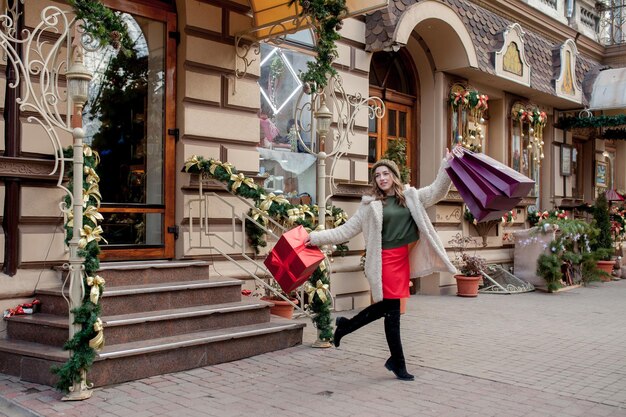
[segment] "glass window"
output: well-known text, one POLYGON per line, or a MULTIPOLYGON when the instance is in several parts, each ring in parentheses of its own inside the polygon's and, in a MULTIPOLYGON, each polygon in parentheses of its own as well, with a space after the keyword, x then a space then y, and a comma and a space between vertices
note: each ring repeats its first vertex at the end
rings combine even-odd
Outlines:
POLYGON ((89 99, 84 110, 83 124, 86 132, 85 142, 100 154, 100 163, 96 169, 100 179, 99 186, 104 205, 108 210, 102 225, 109 244, 158 245, 163 244, 163 215, 159 213, 146 213, 146 211, 164 211, 164 151, 165 77, 167 29, 165 23, 138 16, 121 14, 130 36, 134 41, 133 47, 127 54, 109 47, 86 53, 85 64, 95 76, 90 85, 89 99), (135 210, 132 214, 123 210, 135 210))
POLYGON ((475 152, 486 152, 486 146, 488 142, 488 111, 486 108, 487 97, 474 90, 469 90, 461 84, 454 84, 450 91, 449 100, 450 104, 449 109, 449 114, 450 118, 449 122, 450 136, 448 141, 450 149, 459 144, 468 149, 475 152), (472 101, 475 97, 476 102, 472 101))
POLYGON ((511 113, 511 119, 510 132, 511 136, 510 143, 509 166, 535 181, 535 187, 530 195, 537 197, 540 195, 540 161, 535 160, 530 139, 533 134, 533 130, 530 125, 528 116, 533 111, 526 109, 521 103, 516 103, 513 107, 511 113))
MULTIPOLYGON (((302 84, 298 76, 301 71, 306 71, 307 65, 313 58, 308 55, 262 43, 261 48, 261 72, 259 82, 261 98, 261 108, 259 112, 260 134, 258 150, 260 157, 260 175, 265 176, 264 188, 271 192, 284 194, 293 203, 309 203, 315 198, 316 180, 316 158, 307 152, 307 148, 311 149, 315 144, 311 142, 311 113, 307 111, 306 101, 300 101, 299 105, 303 111, 296 116, 296 103, 302 91, 302 84), (296 119, 300 129, 300 141, 296 132, 296 119)), ((310 100, 310 96, 304 96, 306 100, 310 100)))

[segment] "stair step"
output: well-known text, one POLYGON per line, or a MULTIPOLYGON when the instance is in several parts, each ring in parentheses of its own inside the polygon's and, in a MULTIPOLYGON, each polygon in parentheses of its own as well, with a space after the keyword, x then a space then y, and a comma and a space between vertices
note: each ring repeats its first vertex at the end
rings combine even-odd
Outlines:
POLYGON ((209 279, 209 271, 210 263, 206 261, 198 261, 159 260, 155 261, 137 261, 115 262, 104 262, 100 264, 100 268, 98 272, 105 280, 108 288, 120 286, 124 286, 168 282, 177 282, 209 279))
MULTIPOLYGON (((149 339, 157 335, 161 337, 178 335, 183 333, 260 323, 269 321, 270 317, 269 309, 270 303, 247 297, 238 302, 185 307, 176 309, 149 311, 144 312, 101 317, 105 327, 106 344, 116 344, 149 339)), ((69 317, 42 313, 32 315, 22 316, 15 316, 8 319, 7 332, 9 338, 46 344, 53 346, 62 346, 68 337, 69 317)))
MULTIPOLYGON (((209 280, 202 280, 131 285, 106 288, 101 300, 103 315, 111 315, 142 312, 176 308, 186 306, 207 305, 241 301, 241 280, 218 278, 213 278, 209 280)), ((66 316, 70 313, 60 288, 56 289, 37 290, 37 296, 41 302, 41 312, 46 313, 66 316)), ((65 294, 67 298, 68 291, 66 289, 65 294)))
MULTIPOLYGON (((96 359, 87 379, 97 386, 116 383, 236 360, 297 345, 302 342, 302 331, 304 324, 273 317, 270 322, 236 327, 227 329, 211 330, 161 338, 105 346, 96 359)), ((53 385, 56 379, 50 372, 50 366, 61 364, 67 360, 68 352, 58 348, 31 342, 15 340, 0 340, 0 372, 17 376, 26 381, 53 385)))

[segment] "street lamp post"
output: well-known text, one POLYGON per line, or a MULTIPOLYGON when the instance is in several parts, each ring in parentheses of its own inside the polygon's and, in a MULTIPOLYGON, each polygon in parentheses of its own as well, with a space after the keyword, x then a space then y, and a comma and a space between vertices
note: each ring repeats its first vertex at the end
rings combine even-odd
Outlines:
POLYGON ((326 99, 324 93, 319 94, 320 104, 313 116, 316 122, 316 130, 319 137, 319 141, 317 157, 317 191, 318 211, 318 224, 325 228, 326 198, 326 161, 327 155, 325 151, 325 141, 330 129, 332 121, 332 113, 326 105, 326 99))
MULTIPOLYGON (((361 109, 367 108, 369 119, 382 118, 386 110, 383 101, 377 97, 364 97, 360 94, 352 95, 346 94, 340 76, 332 76, 324 90, 309 95, 303 90, 297 98, 294 113, 295 129, 299 144, 308 153, 316 157, 317 163, 317 187, 318 223, 320 227, 324 228, 326 223, 326 205, 336 189, 334 171, 337 163, 350 148, 354 134, 354 128, 357 117, 361 109), (308 133, 319 135, 319 140, 315 147, 311 140, 311 147, 307 146, 302 136, 308 133), (327 160, 330 160, 330 168, 327 175, 327 160), (315 124, 315 132, 311 126, 311 117, 315 124), (336 119, 332 132, 331 127, 335 115, 336 119), (332 112, 328 106, 328 103, 332 103, 332 112)), ((315 347, 331 347, 330 341, 318 339, 311 345, 315 347)))
MULTIPOLYGON (((80 232, 83 226, 83 143, 84 135, 81 116, 83 107, 88 98, 88 91, 91 75, 83 63, 83 49, 96 50, 98 46, 89 44, 94 39, 84 38, 70 12, 62 10, 56 6, 49 6, 42 9, 40 22, 30 30, 17 30, 17 20, 20 13, 17 0, 0 17, 0 48, 6 57, 7 63, 15 69, 16 81, 7 86, 11 88, 19 88, 20 97, 16 100, 21 111, 28 114, 27 122, 43 127, 51 142, 54 152, 54 167, 50 175, 57 175, 57 186, 70 195, 71 209, 63 203, 61 208, 69 216, 73 216, 73 236, 69 243, 70 251, 69 263, 70 297, 69 332, 70 340, 81 328, 80 324, 75 326, 73 309, 81 306, 84 294, 83 279, 83 260, 79 255, 80 232), (73 138, 73 158, 65 157, 60 132, 71 133, 73 138), (66 163, 73 163, 72 193, 64 184, 66 163), (67 82, 67 94, 63 93, 58 81, 64 68, 67 82), (60 104, 66 102, 66 113, 60 112, 60 104), (52 42, 49 38, 50 32, 58 35, 52 42)), ((81 370, 81 381, 74 383, 64 400, 80 400, 91 397, 91 391, 86 382, 86 370, 81 370)))
MULTIPOLYGON (((85 292, 83 281, 84 260, 79 254, 80 231, 83 227, 83 172, 84 166, 83 141, 85 134, 82 125, 82 109, 88 98, 89 83, 93 76, 83 64, 83 50, 78 46, 73 56, 74 58, 71 66, 66 73, 68 88, 68 95, 71 101, 72 119, 71 123, 73 140, 73 196, 72 200, 73 228, 72 238, 69 242, 70 255, 69 260, 70 278, 69 293, 70 291, 69 339, 73 338, 75 334, 81 330, 81 325, 74 323, 75 318, 72 310, 81 307, 85 292)), ((86 381, 86 370, 81 370, 81 381, 73 383, 69 393, 63 400, 82 400, 91 397, 92 392, 86 381)))

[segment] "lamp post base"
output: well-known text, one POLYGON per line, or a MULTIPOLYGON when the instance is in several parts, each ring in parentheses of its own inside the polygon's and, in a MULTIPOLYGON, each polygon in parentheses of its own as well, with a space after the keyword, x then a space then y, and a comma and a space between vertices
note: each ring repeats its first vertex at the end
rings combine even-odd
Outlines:
POLYGON ((69 394, 61 398, 62 401, 79 401, 89 399, 92 395, 93 391, 90 389, 85 388, 80 390, 70 392, 69 394))
POLYGON ((316 348, 329 348, 333 346, 333 345, 330 341, 326 340, 322 340, 318 338, 311 346, 311 347, 316 348))

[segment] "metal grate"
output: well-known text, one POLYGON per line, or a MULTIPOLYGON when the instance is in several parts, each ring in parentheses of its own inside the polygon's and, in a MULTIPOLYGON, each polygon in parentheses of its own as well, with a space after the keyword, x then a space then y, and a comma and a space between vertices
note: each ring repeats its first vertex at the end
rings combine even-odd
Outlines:
POLYGON ((531 284, 519 279, 499 265, 489 265, 486 271, 481 271, 485 285, 479 292, 482 293, 489 293, 510 294, 534 291, 535 287, 531 284))

